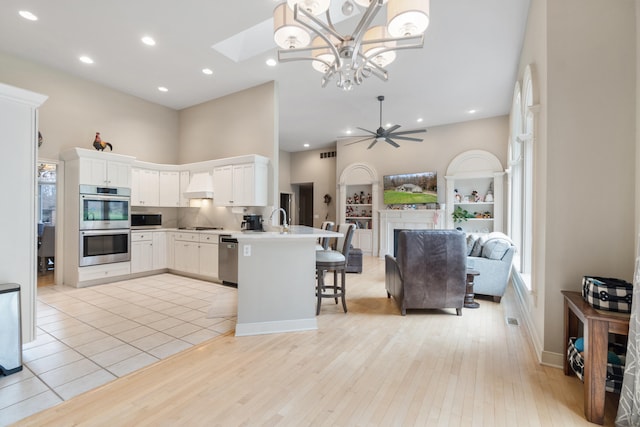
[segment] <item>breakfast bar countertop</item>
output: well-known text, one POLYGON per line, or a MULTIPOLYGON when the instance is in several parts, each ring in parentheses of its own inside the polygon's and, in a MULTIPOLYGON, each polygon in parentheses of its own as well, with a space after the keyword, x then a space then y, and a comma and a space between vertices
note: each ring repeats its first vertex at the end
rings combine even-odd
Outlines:
POLYGON ((298 225, 290 225, 288 232, 283 233, 277 230, 281 227, 269 227, 275 231, 270 231, 232 232, 228 232, 232 238, 243 240, 254 240, 277 239, 295 239, 308 238, 337 237, 342 236, 342 233, 333 232, 311 227, 298 225))

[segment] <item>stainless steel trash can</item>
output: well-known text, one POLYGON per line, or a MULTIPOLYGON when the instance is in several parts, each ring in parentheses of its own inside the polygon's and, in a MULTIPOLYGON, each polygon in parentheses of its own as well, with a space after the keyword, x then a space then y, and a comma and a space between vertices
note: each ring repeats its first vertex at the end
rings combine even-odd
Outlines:
POLYGON ((0 284, 0 373, 6 376, 22 370, 21 320, 20 313, 20 285, 11 283, 7 284, 0 284))

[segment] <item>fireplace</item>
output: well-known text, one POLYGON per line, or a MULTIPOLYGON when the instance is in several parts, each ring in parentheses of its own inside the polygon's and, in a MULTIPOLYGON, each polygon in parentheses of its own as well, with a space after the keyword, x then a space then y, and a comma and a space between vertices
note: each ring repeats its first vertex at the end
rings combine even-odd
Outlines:
POLYGON ((393 210, 380 210, 379 233, 380 240, 379 253, 379 257, 383 257, 387 254, 396 254, 397 250, 397 233, 404 230, 442 229, 444 221, 444 207, 442 204, 440 209, 393 210))

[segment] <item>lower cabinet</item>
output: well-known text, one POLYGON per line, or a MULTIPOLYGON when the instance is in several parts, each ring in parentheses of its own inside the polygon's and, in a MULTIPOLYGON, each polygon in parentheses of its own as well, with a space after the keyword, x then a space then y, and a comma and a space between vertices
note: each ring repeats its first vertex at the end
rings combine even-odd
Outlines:
POLYGON ((136 273, 167 268, 167 233, 164 231, 133 231, 131 234, 131 274, 136 273))
POLYGON ((176 271, 198 275, 211 279, 218 279, 218 235, 206 233, 188 232, 144 231, 132 231, 131 236, 131 274, 168 268, 176 271))
POLYGON ((79 267, 78 282, 83 282, 95 280, 114 278, 120 276, 125 276, 130 274, 130 262, 122 262, 118 263, 114 263, 90 266, 79 267))
POLYGON ((200 235, 199 258, 199 274, 209 277, 218 278, 218 251, 219 247, 218 242, 218 236, 204 235, 200 235))
POLYGON ((195 274, 214 279, 218 279, 218 236, 213 234, 191 233, 177 233, 174 235, 173 268, 178 271, 195 274))

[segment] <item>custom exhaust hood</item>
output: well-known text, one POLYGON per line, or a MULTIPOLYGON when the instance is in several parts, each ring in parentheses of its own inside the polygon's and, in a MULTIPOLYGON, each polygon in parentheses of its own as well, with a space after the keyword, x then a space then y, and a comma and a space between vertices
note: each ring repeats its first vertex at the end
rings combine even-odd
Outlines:
POLYGON ((207 172, 201 172, 197 173, 192 173, 189 184, 184 194, 186 198, 193 199, 213 199, 213 180, 211 174, 207 172))

